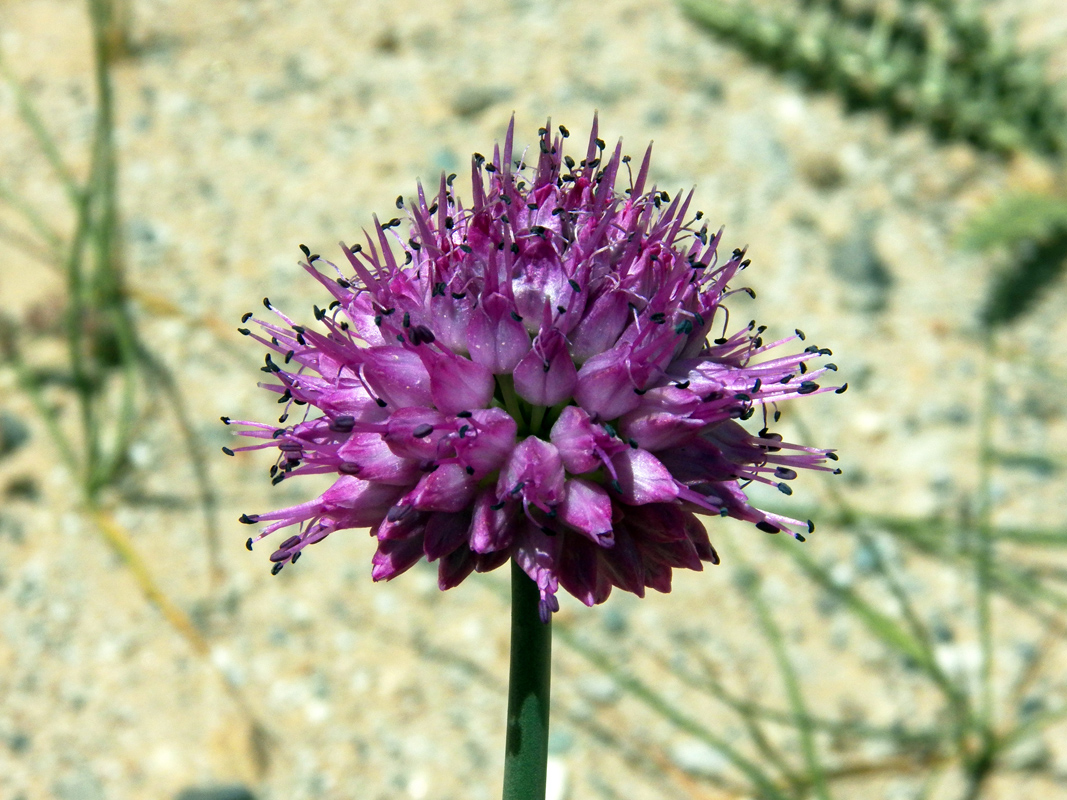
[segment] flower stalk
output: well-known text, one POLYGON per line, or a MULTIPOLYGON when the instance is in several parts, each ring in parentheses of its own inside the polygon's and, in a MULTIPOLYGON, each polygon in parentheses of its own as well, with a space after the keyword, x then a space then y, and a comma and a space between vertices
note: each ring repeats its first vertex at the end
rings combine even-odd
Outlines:
POLYGON ((503 800, 541 800, 545 799, 550 695, 551 620, 542 623, 539 608, 541 598, 538 586, 513 559, 512 564, 512 592, 510 668, 503 800))

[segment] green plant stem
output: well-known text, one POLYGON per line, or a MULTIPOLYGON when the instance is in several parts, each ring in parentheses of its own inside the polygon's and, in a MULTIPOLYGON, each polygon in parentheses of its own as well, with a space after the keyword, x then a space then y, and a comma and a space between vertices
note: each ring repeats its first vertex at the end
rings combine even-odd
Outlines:
POLYGON ((541 800, 545 799, 549 718, 551 645, 551 622, 542 623, 539 614, 540 593, 536 583, 528 577, 519 565, 512 560, 512 592, 510 670, 503 794, 504 800, 541 800))

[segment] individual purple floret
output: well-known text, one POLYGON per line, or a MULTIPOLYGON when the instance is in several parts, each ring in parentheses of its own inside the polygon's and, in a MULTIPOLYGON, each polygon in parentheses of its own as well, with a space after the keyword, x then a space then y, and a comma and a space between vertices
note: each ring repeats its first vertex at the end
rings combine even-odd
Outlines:
POLYGON ((784 530, 802 541, 813 525, 751 506, 743 490, 752 481, 775 485, 787 495, 799 469, 829 470, 833 452, 786 443, 766 427, 752 434, 739 423, 790 398, 846 389, 817 382, 833 364, 809 369, 808 362, 830 352, 816 347, 778 356, 803 333, 766 343, 754 322, 730 334, 724 300, 733 293, 727 285, 749 263, 742 249, 719 259, 720 230, 711 236, 700 212, 689 216, 690 200, 646 187, 651 147, 634 176, 620 144, 607 153, 595 120, 582 161, 562 154, 568 130, 541 128, 537 151, 514 158, 512 122, 490 161, 475 153, 472 170, 473 200, 466 208, 454 193, 450 175, 429 198, 420 184, 405 234, 400 219, 375 224, 364 248, 341 246, 353 270, 347 274, 305 248, 303 267, 334 296, 327 310, 315 309, 316 327, 298 325, 263 301, 279 321, 257 321, 263 334, 240 329, 269 348, 264 369, 285 408, 278 425, 231 421, 258 443, 234 450, 277 449, 274 482, 302 474, 338 473, 337 482, 316 500, 269 513, 242 516, 242 522, 265 525, 251 543, 284 528, 297 528, 270 557, 276 572, 336 530, 368 527, 379 542, 371 566, 374 580, 392 579, 423 558, 438 562, 439 586, 448 590, 474 571, 490 571, 513 558, 540 588, 542 619, 558 608, 559 585, 589 606, 607 600, 613 585, 643 597, 646 587, 669 592, 673 567, 698 570, 719 560, 698 515, 732 516, 771 534, 784 530), (286 426, 293 405, 304 406, 303 420, 286 426), (615 190, 622 169, 628 189, 615 190))

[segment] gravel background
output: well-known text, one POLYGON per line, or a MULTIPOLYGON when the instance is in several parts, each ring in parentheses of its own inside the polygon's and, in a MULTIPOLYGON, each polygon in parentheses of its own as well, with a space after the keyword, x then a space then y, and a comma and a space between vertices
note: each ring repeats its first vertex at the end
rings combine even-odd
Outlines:
MULTIPOLYGON (((847 473, 832 486, 862 512, 956 519, 974 508, 981 350, 975 316, 995 263, 953 248, 964 218, 1005 190, 1050 188, 1056 179, 1047 166, 1022 159, 1006 164, 961 146, 937 146, 916 128, 892 134, 877 116, 844 116, 834 98, 803 94, 697 30, 666 0, 420 2, 139 0, 132 4, 135 55, 115 69, 125 246, 145 336, 179 377, 199 431, 214 451, 231 441, 218 416, 270 419, 277 407, 255 386, 262 354, 230 326, 265 295, 294 318, 323 297, 296 266, 299 242, 331 258, 377 214, 392 217, 396 195, 455 170, 463 187, 471 151, 488 152, 515 112, 518 140, 530 143, 548 116, 580 136, 598 108, 603 139, 623 138, 633 154, 655 139, 654 179, 672 193, 696 185, 699 208, 726 227, 725 248, 749 244, 757 301, 733 304, 736 321, 754 317, 782 336, 798 327, 833 353, 852 389, 785 409, 784 435, 840 450, 847 473)), ((0 412, 28 426, 30 440, 0 466, 0 798, 174 798, 183 788, 243 783, 263 798, 492 798, 500 791, 507 664, 506 573, 474 577, 452 593, 438 593, 433 569, 419 567, 388 586, 369 582, 370 540, 359 534, 332 537, 274 579, 262 553, 246 554, 237 515, 305 500, 321 487, 311 478, 270 488, 265 454, 211 460, 211 477, 220 494, 224 579, 212 589, 192 476, 166 409, 155 409, 130 455, 142 470, 114 499, 115 512, 169 595, 192 615, 212 644, 211 662, 199 658, 144 599, 128 571, 73 508, 71 482, 8 369, 0 369, 0 412), (227 680, 274 738, 263 760, 227 680)), ((710 522, 728 563, 705 574, 678 575, 672 595, 613 599, 592 611, 566 601, 558 621, 604 648, 730 741, 745 736, 737 721, 672 675, 702 654, 732 690, 786 705, 770 653, 733 578, 742 559, 759 567, 815 710, 885 724, 928 717, 932 692, 796 575, 787 556, 748 525, 710 522)), ((553 771, 561 798, 737 798, 715 782, 730 773, 721 756, 653 714, 561 641, 554 662, 553 771)), ((92 124, 89 42, 83 5, 72 0, 0 1, 0 47, 38 104, 74 171, 85 171, 92 124)), ((1005 337, 996 365, 995 439, 1004 450, 1062 462, 1067 448, 1067 304, 1062 284, 1005 337)), ((0 305, 40 334, 29 352, 36 361, 61 363, 63 341, 54 335, 60 277, 0 239, 0 305)), ((977 671, 970 582, 956 573, 911 557, 908 581, 930 623, 945 626, 945 662, 966 675, 977 671)), ((65 227, 71 219, 60 190, 18 118, 12 92, 0 87, 0 176, 65 227)), ((995 473, 993 494, 998 524, 1061 528, 1067 489, 1060 466, 1047 473, 1025 464, 995 473)), ((1056 797, 1067 789, 1067 731, 1061 726, 1037 742, 1051 774, 1016 773, 994 783, 990 797, 1056 797)), ((1027 0, 994 7, 1032 46, 1063 47, 1067 13, 1057 0, 1027 0)), ((998 604, 997 674, 1009 684, 1041 634, 1034 622, 998 604)), ((804 546, 842 582, 863 581, 864 547, 827 524, 804 546)), ((829 508, 829 478, 806 476, 786 508, 804 517, 829 508)), ((863 797, 914 798, 922 780, 906 771, 863 784, 863 797)), ((1048 702, 1063 698, 1061 651, 1040 684, 1048 702)), ((893 755, 838 741, 831 751, 843 763, 893 755)), ((958 797, 958 777, 949 774, 933 796, 958 797)))

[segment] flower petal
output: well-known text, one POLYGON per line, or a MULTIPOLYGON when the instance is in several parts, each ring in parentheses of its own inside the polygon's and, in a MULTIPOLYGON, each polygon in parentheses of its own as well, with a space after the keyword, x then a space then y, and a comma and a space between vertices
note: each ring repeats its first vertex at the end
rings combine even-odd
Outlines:
POLYGON ((612 463, 615 468, 622 502, 634 505, 665 502, 677 498, 679 491, 678 485, 669 471, 655 456, 643 449, 627 448, 613 457, 612 463))

